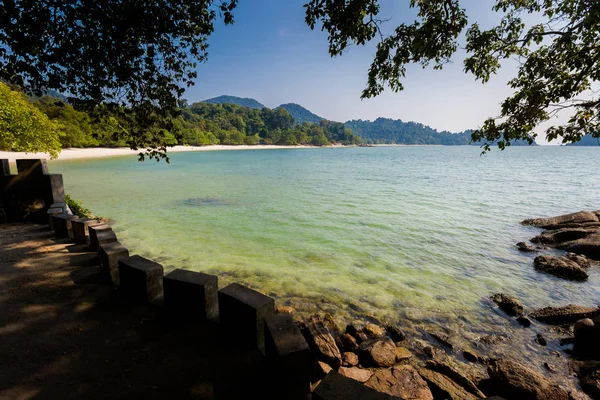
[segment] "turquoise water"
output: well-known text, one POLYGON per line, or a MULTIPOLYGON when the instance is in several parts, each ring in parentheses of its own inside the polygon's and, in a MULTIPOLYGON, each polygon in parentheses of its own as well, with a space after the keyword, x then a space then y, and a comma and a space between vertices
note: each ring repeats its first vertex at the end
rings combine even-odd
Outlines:
POLYGON ((514 243, 532 238, 539 230, 519 225, 520 220, 600 207, 599 148, 516 147, 482 156, 478 147, 381 147, 365 148, 259 150, 172 153, 171 164, 138 161, 133 157, 50 163, 50 171, 63 174, 67 192, 100 215, 109 217, 120 240, 134 253, 160 261, 167 269, 182 268, 218 274, 221 287, 232 281, 242 282, 301 310, 322 309, 350 317, 367 314, 384 320, 418 319, 468 322, 474 326, 496 325, 502 316, 490 312, 489 295, 499 291, 515 295, 529 308, 570 303, 595 305, 600 293, 600 266, 593 266, 588 283, 573 283, 535 272, 531 264, 533 256, 517 252, 514 243))

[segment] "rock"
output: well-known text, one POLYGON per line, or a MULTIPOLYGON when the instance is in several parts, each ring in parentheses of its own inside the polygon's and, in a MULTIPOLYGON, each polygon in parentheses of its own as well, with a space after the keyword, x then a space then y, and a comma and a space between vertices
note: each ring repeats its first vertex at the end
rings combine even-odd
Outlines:
POLYGON ((595 399, 600 398, 600 369, 599 369, 586 373, 580 377, 580 383, 583 390, 590 396, 595 399))
POLYGON ((430 358, 435 360, 443 358, 446 354, 443 350, 433 346, 427 346, 423 348, 423 353, 430 358))
POLYGON ((342 354, 342 365, 346 367, 350 367, 355 366, 359 364, 359 359, 357 355, 355 353, 351 352, 345 352, 343 353, 342 354))
POLYGON ((489 334, 491 335, 486 335, 479 338, 478 341, 481 343, 483 343, 491 346, 508 339, 508 337, 503 335, 489 334))
POLYGON ((404 341, 406 337, 404 333, 399 327, 392 325, 388 325, 387 327, 386 325, 386 330, 389 337, 395 342, 397 342, 404 341))
POLYGON ((370 340, 368 336, 364 333, 362 332, 358 332, 353 336, 355 337, 357 342, 360 343, 368 342, 370 340))
POLYGON ((592 318, 600 316, 600 308, 594 308, 571 304, 563 307, 547 307, 533 311, 529 316, 530 317, 546 324, 557 325, 569 324, 574 323, 581 319, 588 318, 592 318))
POLYGON ((586 211, 582 211, 574 213, 548 218, 529 219, 522 221, 522 225, 528 225, 545 228, 546 227, 551 227, 564 224, 580 223, 593 222, 599 222, 599 217, 595 213, 586 211))
POLYGON ((590 234, 583 238, 563 243, 557 246, 557 248, 565 250, 569 252, 581 254, 585 255, 596 260, 600 260, 600 229, 597 229, 595 233, 590 234))
POLYGON ((346 333, 355 336, 358 332, 362 332, 364 327, 364 324, 358 321, 354 321, 346 326, 345 334, 346 333))
POLYGON ((590 268, 590 263, 588 259, 585 256, 573 253, 567 253, 566 258, 578 264, 580 267, 585 269, 590 268))
POLYGON ((546 231, 531 239, 531 242, 538 244, 542 244, 555 246, 555 247, 564 243, 582 239, 583 239, 598 232, 598 227, 573 227, 569 228, 564 228, 546 231))
POLYGON ((331 314, 327 313, 325 313, 322 319, 325 325, 329 330, 332 336, 337 337, 341 336, 340 335, 340 331, 338 327, 331 314))
POLYGON ((279 314, 292 314, 296 311, 295 310, 293 307, 289 306, 281 306, 281 305, 276 307, 276 313, 279 314))
POLYGON ((492 301, 498 305, 500 309, 504 311, 507 314, 511 316, 521 316, 523 313, 523 307, 518 300, 513 297, 501 293, 497 293, 491 297, 492 301))
POLYGON ((373 374, 374 373, 368 370, 355 367, 346 368, 341 366, 337 372, 344 376, 355 380, 359 382, 364 383, 370 379, 373 374))
POLYGON ((427 333, 437 341, 443 345, 451 349, 454 347, 448 334, 439 330, 434 330, 432 331, 428 331, 427 333))
POLYGON ((375 367, 388 367, 393 366, 396 362, 396 347, 393 341, 386 337, 382 339, 361 348, 361 353, 359 356, 362 365, 371 365, 375 367))
POLYGON ((524 327, 528 327, 531 325, 531 321, 529 318, 521 316, 522 317, 516 318, 516 321, 524 327))
POLYGON ((574 351, 580 356, 584 358, 598 358, 600 355, 600 342, 597 340, 600 335, 600 327, 592 319, 586 318, 576 322, 574 326, 574 351))
POLYGON ((441 394, 443 399, 460 400, 475 400, 479 398, 474 395, 469 393, 446 376, 437 372, 424 368, 418 371, 420 376, 423 378, 434 391, 441 394))
POLYGON ((547 341, 546 340, 541 334, 537 334, 535 340, 535 342, 542 346, 546 346, 547 345, 547 341))
POLYGON ((479 389, 471 379, 461 373, 459 369, 455 368, 449 364, 445 362, 432 361, 428 361, 426 367, 430 370, 444 375, 460 386, 465 390, 473 395, 481 398, 485 398, 485 395, 479 389))
POLYGON ((433 396, 427 384, 412 366, 406 365, 399 365, 391 368, 375 371, 370 379, 365 384, 365 385, 378 391, 386 393, 401 399, 409 400, 433 400, 433 396))
POLYGON ((314 370, 314 374, 313 380, 319 380, 324 378, 332 369, 329 365, 323 362, 319 361, 315 364, 314 370))
POLYGON ((347 351, 356 351, 359 347, 359 346, 356 340, 352 335, 346 333, 340 336, 340 341, 342 344, 343 348, 347 351))
POLYGON ((516 245, 518 249, 519 250, 523 252, 537 252, 537 249, 532 245, 528 243, 524 242, 520 242, 516 245))
POLYGON ((552 364, 548 364, 550 363, 546 362, 543 364, 546 369, 551 372, 556 372, 555 366, 552 364))
POLYGON ((328 328, 326 327, 324 321, 319 316, 315 315, 310 318, 306 325, 305 336, 311 350, 318 360, 323 361, 336 369, 341 366, 341 354, 328 328))
POLYGON ((409 350, 404 347, 396 347, 396 361, 399 362, 407 360, 411 358, 412 354, 409 350))
POLYGON ((488 373, 491 379, 497 386, 505 397, 526 400, 569 400, 568 393, 563 389, 553 382, 547 379, 542 375, 514 362, 506 360, 493 361, 488 368, 488 373))
POLYGON ((468 361, 472 362, 485 364, 487 361, 485 358, 474 352, 469 350, 464 350, 463 353, 463 357, 468 361))
POLYGON ((537 271, 548 273, 555 276, 573 280, 586 280, 588 276, 587 272, 578 264, 565 257, 543 256, 539 256, 534 259, 534 266, 537 271))
POLYGON ((363 333, 365 333, 369 338, 373 339, 377 339, 382 337, 386 334, 386 330, 384 328, 374 324, 370 323, 368 323, 363 329, 363 333))

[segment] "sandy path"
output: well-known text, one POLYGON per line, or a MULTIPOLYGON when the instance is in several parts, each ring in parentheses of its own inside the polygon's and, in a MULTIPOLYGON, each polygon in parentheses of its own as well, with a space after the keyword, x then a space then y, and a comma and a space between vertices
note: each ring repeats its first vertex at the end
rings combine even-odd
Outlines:
POLYGON ((226 343, 219 343, 216 324, 183 325, 167 320, 160 306, 135 306, 124 302, 113 288, 94 279, 97 268, 90 260, 94 255, 64 239, 53 239, 47 226, 26 224, 7 224, 0 227, 0 399, 104 399, 137 398, 149 399, 180 398, 210 399, 217 398, 253 398, 253 390, 266 386, 255 375, 263 371, 255 366, 261 359, 255 353, 243 354, 230 352, 226 343))

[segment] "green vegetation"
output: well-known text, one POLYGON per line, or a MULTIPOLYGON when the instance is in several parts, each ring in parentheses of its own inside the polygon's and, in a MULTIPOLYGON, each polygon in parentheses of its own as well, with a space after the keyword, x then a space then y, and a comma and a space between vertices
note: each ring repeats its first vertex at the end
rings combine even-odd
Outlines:
POLYGON ((287 103, 279 106, 275 109, 284 109, 288 111, 292 116, 296 122, 296 123, 301 124, 305 122, 318 123, 322 120, 324 120, 324 118, 318 116, 298 104, 292 103, 287 103))
POLYGON ((458 54, 459 38, 466 35, 466 55, 464 62, 464 70, 485 84, 499 69, 504 60, 517 59, 519 64, 517 77, 508 83, 515 93, 502 102, 500 115, 484 122, 482 128, 471 133, 474 142, 484 141, 484 150, 488 151, 493 142, 503 149, 515 140, 525 140, 532 144, 537 135, 536 130, 540 124, 563 112, 569 117, 566 124, 548 127, 545 131, 547 141, 561 137, 563 143, 579 141, 586 133, 600 138, 600 98, 595 90, 600 77, 600 2, 593 0, 496 0, 492 10, 500 14, 497 25, 485 30, 476 22, 469 25, 466 10, 460 6, 466 2, 459 0, 412 0, 409 5, 417 11, 415 20, 407 19, 388 34, 379 29, 386 16, 379 16, 380 0, 310 0, 306 6, 306 23, 313 29, 319 26, 329 34, 329 52, 331 56, 341 56, 351 44, 363 45, 375 39, 379 40, 362 98, 376 97, 388 86, 394 91, 404 90, 402 82, 411 63, 440 70, 458 54), (534 13, 542 22, 528 25, 524 18, 534 13))
POLYGON ((419 123, 411 122, 406 122, 384 118, 379 118, 374 121, 353 120, 346 122, 346 126, 362 138, 365 143, 384 144, 399 144, 444 145, 469 145, 471 138, 471 131, 467 131, 454 134, 446 131, 439 132, 430 127, 419 123))
POLYGON ((96 216, 92 213, 92 211, 83 206, 82 202, 78 200, 72 199, 69 195, 65 195, 65 202, 68 206, 73 214, 78 216, 81 218, 86 218, 95 219, 99 221, 103 221, 107 219, 102 217, 96 216))
POLYGON ((21 93, 12 89, 0 81, 0 149, 30 152, 48 152, 52 157, 56 157, 61 147, 62 126, 51 119, 37 108, 21 93))
MULTIPOLYGON (((189 145, 200 146, 216 144, 233 145, 245 145, 265 144, 288 145, 305 144, 323 146, 338 142, 345 144, 358 144, 362 141, 341 123, 325 121, 316 124, 306 122, 298 125, 285 109, 253 109, 233 104, 215 104, 204 102, 195 103, 189 106, 182 102, 178 112, 179 116, 170 120, 170 132, 149 131, 145 140, 150 142, 153 136, 159 137, 165 145, 189 145)), ((22 103, 38 114, 53 126, 59 142, 54 144, 56 149, 71 147, 121 147, 127 145, 123 132, 135 128, 136 118, 123 118, 124 113, 116 113, 106 118, 98 119, 87 113, 77 110, 69 104, 58 98, 54 98, 46 95, 29 100, 19 92, 11 92, 13 97, 18 97, 22 103)), ((0 141, 0 149, 18 149, 7 145, 8 141, 0 141)), ((5 107, 10 103, 3 102, 0 107, 5 107)), ((40 134, 43 139, 46 131, 42 130, 40 134)))
POLYGON ((251 109, 261 109, 266 107, 256 100, 251 98, 242 98, 234 96, 223 95, 217 97, 205 100, 204 102, 215 104, 234 104, 239 105, 244 107, 248 107, 251 109))
POLYGON ((223 144, 233 145, 248 144, 272 144, 285 145, 308 144, 322 146, 337 142, 345 144, 357 144, 361 142, 360 138, 356 136, 344 124, 324 120, 317 124, 305 122, 297 125, 289 112, 284 109, 252 109, 233 104, 215 104, 200 102, 183 109, 181 118, 177 120, 180 132, 178 143, 192 145, 223 144))

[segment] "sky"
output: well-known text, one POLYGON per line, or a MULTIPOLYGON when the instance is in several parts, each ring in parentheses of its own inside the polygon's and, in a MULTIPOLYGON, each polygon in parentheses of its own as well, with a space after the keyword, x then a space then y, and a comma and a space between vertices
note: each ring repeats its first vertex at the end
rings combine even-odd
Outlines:
MULTIPOLYGON (((479 127, 485 119, 499 114, 501 101, 512 93, 506 84, 516 73, 516 63, 508 60, 498 75, 484 85, 463 72, 461 53, 440 72, 409 65, 404 82, 405 90, 398 93, 387 90, 376 98, 360 100, 361 93, 366 85, 368 69, 375 55, 376 41, 363 46, 352 46, 342 57, 331 58, 328 52, 327 34, 317 29, 313 31, 305 24, 303 4, 308 0, 241 0, 234 13, 235 23, 230 25, 217 24, 209 40, 209 56, 207 62, 199 65, 197 83, 186 91, 184 97, 191 103, 222 95, 229 95, 254 98, 271 109, 283 103, 298 103, 323 118, 343 122, 353 119, 373 120, 380 117, 420 122, 436 129, 456 132, 479 127)), ((400 23, 414 21, 414 10, 408 9, 409 0, 382 0, 381 19, 391 19, 383 26, 383 30, 392 30, 400 23)), ((486 28, 500 17, 491 11, 493 0, 465 0, 464 5, 468 12, 470 23, 476 21, 486 28)))

